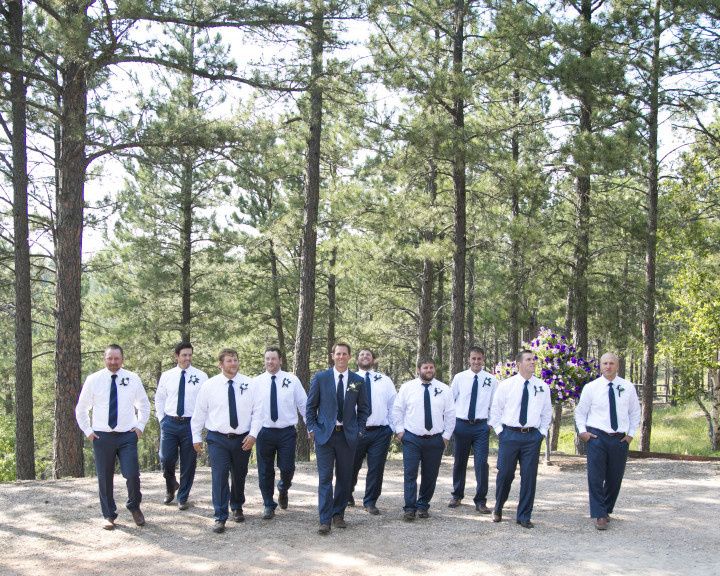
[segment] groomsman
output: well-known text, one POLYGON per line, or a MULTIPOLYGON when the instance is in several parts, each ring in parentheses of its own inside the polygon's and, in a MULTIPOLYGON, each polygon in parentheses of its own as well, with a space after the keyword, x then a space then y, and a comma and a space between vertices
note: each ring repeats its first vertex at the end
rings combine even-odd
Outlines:
POLYGON ((404 472, 404 520, 409 522, 415 520, 416 514, 420 518, 429 518, 430 502, 434 493, 443 453, 455 427, 455 410, 451 392, 449 387, 435 378, 435 362, 430 359, 422 359, 417 362, 418 378, 407 382, 402 385, 394 403, 392 420, 398 437, 402 443, 404 472), (421 482, 418 495, 417 478, 420 465, 422 465, 421 482))
POLYGON ((155 396, 156 415, 160 424, 160 458, 166 485, 165 504, 171 504, 177 491, 178 509, 185 510, 189 507, 188 498, 193 484, 196 467, 197 455, 193 447, 192 435, 190 424, 194 409, 197 394, 201 386, 207 379, 207 374, 191 365, 193 346, 188 342, 181 342, 174 348, 176 366, 161 374, 155 396), (178 484, 175 471, 179 453, 180 463, 180 480, 178 484))
POLYGON ((541 443, 547 433, 552 411, 549 386, 534 375, 536 359, 531 351, 523 350, 516 357, 518 373, 499 384, 494 396, 490 413, 490 423, 498 436, 499 442, 497 465, 498 471, 496 483, 496 501, 493 516, 493 522, 501 522, 503 507, 508 497, 518 462, 521 476, 520 493, 516 516, 516 522, 525 528, 534 528, 531 518, 535 494, 538 463, 541 443))
POLYGON ((120 463, 120 470, 126 481, 128 496, 126 506, 138 526, 145 525, 145 520, 140 505, 142 499, 137 444, 150 415, 150 403, 139 376, 123 368, 124 357, 122 347, 111 343, 104 352, 105 368, 88 376, 83 385, 75 412, 78 425, 92 444, 99 489, 100 504, 104 520, 103 529, 114 530, 117 511, 113 491, 113 481, 116 458, 120 463), (92 423, 88 415, 92 409, 92 423))
POLYGON ((637 393, 634 385, 618 375, 619 359, 614 353, 606 353, 601 357, 600 364, 602 376, 584 386, 579 402, 575 410, 575 422, 581 439, 587 443, 587 471, 589 491, 590 515, 595 521, 595 527, 599 530, 606 530, 618 496, 624 474, 629 447, 640 421, 641 411, 637 393))
POLYGON ((258 478, 264 506, 263 519, 273 519, 277 505, 284 509, 288 508, 288 491, 291 486, 295 470, 296 428, 299 413, 305 418, 307 395, 300 381, 294 374, 281 370, 282 352, 278 347, 271 346, 266 348, 264 355, 265 372, 256 377, 255 381, 262 404, 262 428, 257 438, 256 452, 258 465, 258 478), (278 490, 278 502, 274 501, 275 458, 281 475, 277 484, 278 490))
POLYGON ((311 381, 306 407, 306 420, 309 436, 315 443, 316 457, 319 479, 318 493, 319 525, 318 534, 323 535, 329 534, 332 526, 339 528, 347 528, 344 513, 350 496, 355 452, 359 437, 364 434, 366 421, 369 414, 369 406, 364 385, 364 379, 348 369, 351 351, 348 343, 338 342, 332 347, 333 367, 315 374, 311 381), (336 476, 333 490, 333 470, 336 476))
POLYGON ((366 511, 374 516, 381 513, 375 505, 381 493, 387 455, 393 432, 391 425, 392 411, 396 394, 395 386, 388 376, 372 370, 376 360, 372 350, 362 348, 357 355, 358 375, 364 379, 370 412, 366 425, 366 433, 359 439, 355 455, 351 495, 348 504, 353 507, 355 504, 352 492, 355 488, 363 461, 367 456, 367 467, 366 484, 363 505, 366 511))
POLYGON ((486 506, 489 480, 488 454, 489 450, 489 430, 488 419, 493 396, 497 386, 496 378, 484 370, 485 354, 484 349, 474 346, 469 349, 469 369, 454 375, 451 385, 456 414, 454 462, 453 467, 453 489, 448 507, 455 508, 459 506, 464 496, 467 466, 471 448, 474 455, 474 468, 476 483, 474 502, 476 510, 483 514, 488 514, 492 511, 486 506))
POLYGON ((191 420, 191 426, 195 451, 199 453, 202 448, 202 428, 208 429, 206 439, 211 466, 212 494, 215 522, 212 532, 219 533, 225 532, 225 524, 229 516, 228 502, 235 522, 244 522, 242 507, 245 501, 244 491, 250 454, 262 424, 260 398, 250 378, 238 372, 238 356, 236 350, 225 348, 219 353, 219 366, 221 373, 207 380, 202 386, 197 396, 194 413, 191 420), (228 484, 228 475, 231 475, 232 485, 228 484))

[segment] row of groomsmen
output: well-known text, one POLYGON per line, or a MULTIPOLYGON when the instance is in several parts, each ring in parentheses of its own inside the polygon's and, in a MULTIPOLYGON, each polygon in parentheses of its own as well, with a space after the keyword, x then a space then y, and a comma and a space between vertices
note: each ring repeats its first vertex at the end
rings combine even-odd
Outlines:
MULTIPOLYGON (((211 467, 214 532, 223 532, 227 521, 244 522, 245 484, 251 451, 256 445, 259 485, 263 500, 263 519, 272 520, 277 507, 287 509, 294 473, 298 415, 304 418, 310 439, 314 441, 319 481, 318 490, 319 534, 328 535, 332 528, 346 528, 345 509, 355 505, 353 494, 363 462, 368 460, 363 506, 368 513, 377 516, 386 459, 393 433, 402 443, 404 476, 403 520, 427 519, 444 451, 454 433, 453 489, 448 507, 457 508, 465 496, 466 472, 470 453, 474 453, 475 489, 473 500, 476 510, 499 523, 519 462, 521 478, 520 493, 515 520, 523 528, 530 528, 541 442, 547 434, 552 412, 549 385, 534 376, 536 357, 525 349, 516 358, 518 373, 500 383, 484 369, 484 350, 470 347, 467 370, 455 375, 449 387, 435 378, 435 361, 422 358, 417 364, 417 377, 396 388, 389 376, 373 370, 377 360, 371 350, 363 349, 356 355, 357 371, 350 371, 351 347, 342 341, 332 347, 333 367, 313 375, 307 396, 298 377, 281 369, 281 350, 269 346, 264 353, 265 372, 254 378, 240 374, 237 351, 223 348, 218 357, 220 373, 211 378, 192 365, 193 346, 184 342, 175 347, 176 366, 161 375, 154 400, 161 431, 160 456, 166 484, 165 505, 177 500, 179 511, 188 509, 198 453, 202 451, 202 430, 207 430, 206 441, 211 467), (489 469, 487 464, 490 427, 499 439, 494 509, 487 507, 489 469), (275 462, 281 475, 275 484, 275 462), (180 477, 175 476, 179 459, 180 477)), ((143 524, 137 442, 150 416, 150 402, 138 375, 123 368, 123 348, 113 343, 104 352, 105 369, 87 376, 75 410, 78 424, 93 445, 104 529, 113 530, 118 513, 113 494, 113 478, 116 459, 128 486, 127 508, 138 526, 143 524)), ((620 488, 629 444, 639 423, 640 409, 634 385, 618 376, 618 358, 610 352, 601 358, 601 377, 585 386, 574 415, 579 433, 588 444, 588 480, 591 516, 598 530, 606 529, 620 488)))

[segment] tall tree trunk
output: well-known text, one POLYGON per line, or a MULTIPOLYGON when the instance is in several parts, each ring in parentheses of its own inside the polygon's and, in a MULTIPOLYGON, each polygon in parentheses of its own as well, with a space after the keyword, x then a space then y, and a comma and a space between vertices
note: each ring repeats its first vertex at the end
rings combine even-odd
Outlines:
MULTIPOLYGON (((520 332, 520 307, 523 285, 523 273, 521 269, 522 259, 522 250, 517 223, 520 215, 520 197, 519 184, 514 177, 511 182, 511 202, 512 220, 515 225, 511 237, 511 286, 512 292, 509 299, 510 309, 509 313, 510 327, 510 355, 513 359, 518 354, 521 339, 520 332)), ((519 130, 514 129, 511 138, 511 151, 514 169, 518 166, 520 154, 519 139, 519 130)), ((520 102, 520 91, 516 87, 513 91, 513 105, 515 112, 519 114, 520 102)), ((518 81, 517 72, 514 78, 518 81)))
MULTIPOLYGON (((417 360, 430 357, 430 339, 433 311, 433 300, 434 264, 430 258, 424 258, 423 263, 423 268, 420 283, 420 297, 418 307, 418 333, 417 360)), ((436 160, 438 149, 437 137, 433 134, 431 147, 432 155, 428 162, 428 172, 426 178, 426 189, 428 193, 431 205, 434 205, 437 195, 437 167, 436 160)), ((434 230, 430 227, 422 232, 424 241, 431 242, 435 237, 434 230)))
POLYGON ((10 0, 8 4, 8 24, 14 70, 11 74, 13 187, 14 246, 15 280, 15 439, 16 479, 35 479, 34 423, 33 414, 32 348, 31 293, 28 208, 28 188, 26 130, 26 119, 27 105, 25 79, 23 73, 23 0, 10 0))
POLYGON ((332 348, 336 339, 336 325, 337 307, 336 292, 337 278, 334 270, 337 258, 337 247, 333 246, 329 262, 329 269, 327 286, 328 292, 328 316, 327 339, 327 350, 328 364, 333 366, 334 362, 332 356, 332 348))
POLYGON ((275 325, 277 337, 277 344, 281 351, 282 357, 282 369, 287 370, 286 347, 280 295, 280 284, 278 270, 278 260, 274 245, 272 238, 269 238, 269 254, 270 260, 272 281, 273 313, 273 317, 275 325))
MULTIPOLYGON (((61 142, 56 232, 57 241, 56 258, 57 274, 56 297, 56 334, 55 357, 56 374, 55 393, 55 425, 53 447, 53 474, 55 478, 68 476, 79 477, 84 475, 83 456, 83 436, 76 424, 74 410, 81 387, 81 350, 80 331, 81 309, 82 242, 84 205, 84 186, 87 166, 85 147, 87 115, 87 66, 82 60, 84 55, 75 49, 66 54, 62 66, 61 142)), ((75 23, 86 19, 87 3, 68 2, 64 4, 66 18, 73 21, 72 31, 82 38, 82 47, 87 47, 87 26, 75 23)), ((72 44, 76 47, 79 43, 76 36, 72 44)))
POLYGON ((553 405, 553 410, 551 430, 551 436, 550 451, 557 451, 558 447, 559 439, 559 435, 561 426, 562 412, 563 406, 560 402, 553 405))
POLYGON ((445 271, 442 263, 438 264, 436 298, 435 303, 436 315, 435 338, 436 368, 437 378, 443 382, 444 364, 444 344, 443 346, 445 325, 444 324, 444 295, 445 271))
MULTIPOLYGON (((294 362, 293 371, 305 386, 309 388, 310 376, 310 356, 311 352, 315 301, 317 228, 320 188, 320 163, 323 93, 321 82, 323 73, 324 29, 324 8, 322 0, 314 0, 312 21, 309 31, 311 46, 311 73, 309 93, 310 101, 309 135, 308 135, 304 193, 305 197, 303 221, 302 248, 300 267, 300 283, 297 327, 294 351, 294 362)), ((297 447, 297 455, 300 460, 309 460, 310 446, 302 419, 299 428, 297 447)))
POLYGON ((452 291, 450 376, 461 371, 464 365, 465 277, 466 255, 466 169, 464 107, 464 80, 463 65, 465 0, 455 0, 453 50, 453 86, 454 90, 453 105, 453 177, 454 199, 454 241, 452 291))
POLYGON ((468 254, 467 271, 467 328, 466 330, 467 334, 466 341, 468 345, 464 351, 464 357, 467 357, 467 348, 472 345, 476 345, 474 328, 475 320, 475 252, 470 250, 468 254))
POLYGON ((180 192, 181 196, 181 256, 182 260, 181 275, 181 319, 180 332, 182 341, 189 342, 191 338, 191 293, 192 289, 191 268, 192 251, 193 189, 194 173, 193 162, 190 157, 184 156, 182 163, 181 188, 180 192))
MULTIPOLYGON (((590 222, 591 166, 591 160, 588 156, 588 151, 578 151, 577 164, 575 228, 573 295, 573 338, 578 351, 583 355, 587 355, 588 337, 588 294, 587 271, 589 260, 590 222)), ((579 130, 581 139, 586 139, 592 132, 592 117, 593 87, 588 82, 582 88, 579 98, 580 112, 579 130)), ((581 17, 583 21, 583 45, 580 56, 590 64, 592 56, 592 39, 584 37, 590 34, 592 18, 592 0, 582 0, 581 9, 581 17)))
POLYGON ((655 327, 657 226, 658 212, 658 159, 657 155, 658 143, 659 93, 660 63, 661 5, 660 0, 655 0, 653 15, 653 54, 649 81, 650 85, 648 123, 648 170, 646 233, 646 268, 645 272, 646 282, 642 328, 643 338, 643 360, 644 366, 642 396, 642 412, 640 450, 644 452, 650 451, 654 392, 655 388, 655 327))

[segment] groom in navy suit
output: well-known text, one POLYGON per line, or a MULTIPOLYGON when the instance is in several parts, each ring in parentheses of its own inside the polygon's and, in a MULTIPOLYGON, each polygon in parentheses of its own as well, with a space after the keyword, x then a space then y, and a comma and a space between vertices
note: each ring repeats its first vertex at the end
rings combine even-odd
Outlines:
POLYGON ((320 525, 318 533, 325 536, 331 531, 331 524, 337 528, 346 528, 344 513, 351 491, 355 450, 359 438, 365 431, 365 426, 370 410, 363 378, 347 369, 351 353, 350 345, 340 341, 332 347, 334 367, 315 374, 311 381, 306 407, 306 423, 310 439, 314 440, 319 478, 318 499, 320 525), (337 475, 333 492, 333 469, 337 475))

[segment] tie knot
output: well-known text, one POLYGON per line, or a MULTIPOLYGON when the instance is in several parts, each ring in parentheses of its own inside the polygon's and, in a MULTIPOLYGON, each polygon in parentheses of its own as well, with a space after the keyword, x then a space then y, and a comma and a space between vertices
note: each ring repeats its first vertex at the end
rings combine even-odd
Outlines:
POLYGON ((341 372, 338 377, 339 382, 341 383, 343 382, 343 378, 344 376, 341 372))
POLYGON ((114 382, 116 380, 117 376, 117 374, 112 374, 111 376, 111 380, 114 382))
POLYGON ((475 374, 473 380, 474 382, 478 381, 478 376, 479 375, 475 374))
POLYGON ((529 384, 529 380, 525 380, 524 385, 526 388, 529 384))
POLYGON ((272 375, 271 377, 271 381, 274 383, 276 379, 276 375, 272 375))
POLYGON ((609 382, 608 384, 609 388, 612 388, 613 386, 613 382, 609 382))
POLYGON ((426 389, 429 388, 429 387, 431 383, 427 382, 429 383, 422 383, 422 387, 423 385, 426 389))
POLYGON ((186 370, 183 369, 181 372, 181 375, 185 376, 184 375, 186 374, 186 370))
POLYGON ((230 386, 232 386, 234 382, 232 381, 234 380, 228 380, 227 384, 230 386))

